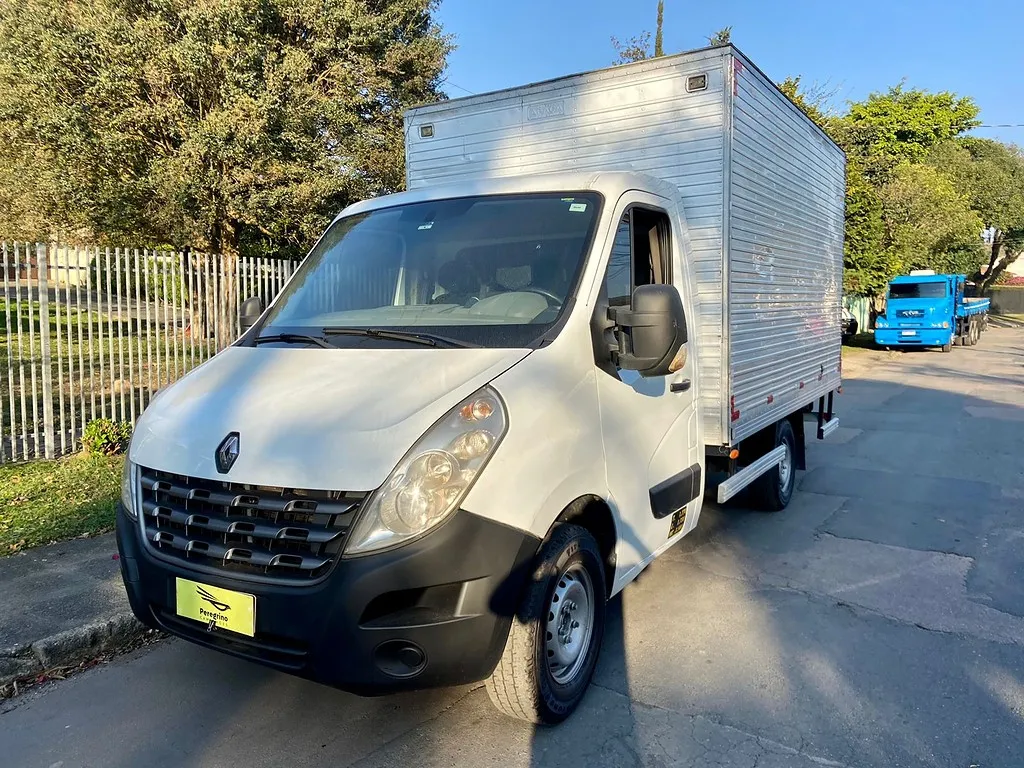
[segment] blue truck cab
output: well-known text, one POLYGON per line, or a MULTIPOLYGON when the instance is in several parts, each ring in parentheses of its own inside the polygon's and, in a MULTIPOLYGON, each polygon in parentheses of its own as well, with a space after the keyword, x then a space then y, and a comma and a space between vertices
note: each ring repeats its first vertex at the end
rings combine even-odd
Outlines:
POLYGON ((887 291, 885 311, 876 318, 874 335, 876 344, 886 347, 938 347, 948 353, 954 344, 967 346, 975 344, 986 325, 989 299, 968 298, 966 275, 937 274, 928 269, 898 277, 891 281, 887 291))

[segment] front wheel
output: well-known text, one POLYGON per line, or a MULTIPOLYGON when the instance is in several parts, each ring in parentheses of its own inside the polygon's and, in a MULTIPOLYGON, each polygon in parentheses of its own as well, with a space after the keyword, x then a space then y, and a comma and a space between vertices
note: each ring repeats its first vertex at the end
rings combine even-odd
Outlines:
POLYGON ((952 342, 950 342, 943 345, 942 344, 941 350, 943 353, 947 353, 951 352, 952 348, 952 342))
POLYGON ((602 558, 594 538, 584 527, 563 523, 555 528, 539 552, 532 578, 511 628, 502 657, 485 686, 491 699, 498 710, 514 718, 540 724, 555 724, 567 718, 579 704, 589 684, 595 668, 604 632, 607 596, 602 558))

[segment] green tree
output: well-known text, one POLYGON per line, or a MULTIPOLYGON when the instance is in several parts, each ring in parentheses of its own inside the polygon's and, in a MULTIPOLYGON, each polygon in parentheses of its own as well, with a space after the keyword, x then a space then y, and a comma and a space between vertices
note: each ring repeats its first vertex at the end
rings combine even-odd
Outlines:
POLYGON ((984 260, 974 264, 969 272, 982 290, 986 291, 1024 251, 1024 156, 1019 148, 989 139, 966 137, 937 145, 929 155, 928 163, 950 175, 968 198, 986 227, 992 230, 993 240, 984 260))
POLYGON ((707 38, 709 46, 723 45, 731 42, 731 36, 732 26, 727 26, 715 32, 712 36, 707 38))
POLYGON ((659 0, 657 8, 656 29, 653 52, 651 48, 651 33, 645 30, 632 37, 622 40, 614 36, 611 37, 611 43, 618 56, 612 65, 620 65, 645 60, 664 55, 663 40, 664 0, 659 0))
POLYGON ((931 165, 904 162, 894 168, 890 179, 879 190, 883 211, 884 232, 883 245, 889 255, 888 266, 897 270, 887 277, 912 269, 930 268, 943 273, 972 273, 978 265, 981 251, 980 235, 983 225, 981 218, 971 207, 969 199, 959 191, 951 178, 931 165))
POLYGON ((834 93, 825 87, 816 85, 811 87, 803 85, 801 76, 790 76, 778 84, 779 89, 818 125, 831 135, 834 133, 835 127, 827 103, 834 93))
POLYGON ((871 93, 865 101, 851 103, 845 119, 844 145, 847 151, 863 157, 868 172, 873 175, 883 175, 903 161, 920 162, 924 160, 930 149, 942 142, 958 136, 978 124, 977 117, 979 110, 973 100, 947 92, 933 93, 917 89, 905 89, 901 83, 885 93, 871 93))
POLYGON ((664 2, 664 0, 659 0, 657 8, 657 16, 654 49, 654 56, 659 57, 664 55, 663 40, 664 2))
POLYGON ((847 185, 845 199, 844 276, 844 290, 853 295, 876 297, 883 293, 888 282, 898 270, 891 253, 883 247, 884 226, 882 201, 876 188, 868 182, 857 159, 849 159, 847 167, 847 185))
POLYGON ((612 45, 616 52, 617 58, 612 65, 627 64, 652 58, 651 45, 651 32, 644 31, 623 41, 614 36, 611 37, 612 45))
POLYGON ((403 108, 442 97, 441 78, 451 43, 434 22, 435 0, 352 0, 336 3, 296 0, 99 0, 71 4, 58 0, 9 0, 0 4, 0 190, 0 228, 6 235, 29 237, 83 233, 108 240, 180 244, 227 253, 300 254, 336 212, 354 200, 403 187, 403 108))

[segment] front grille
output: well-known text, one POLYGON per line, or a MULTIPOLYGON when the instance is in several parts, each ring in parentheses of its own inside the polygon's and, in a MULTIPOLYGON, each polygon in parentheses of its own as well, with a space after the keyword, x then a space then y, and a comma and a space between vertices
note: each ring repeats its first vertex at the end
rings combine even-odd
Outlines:
POLYGON ((364 494, 263 487, 199 479, 141 468, 141 509, 146 540, 163 556, 193 565, 232 572, 239 577, 307 582, 318 578, 327 572, 340 553, 345 537, 364 494))

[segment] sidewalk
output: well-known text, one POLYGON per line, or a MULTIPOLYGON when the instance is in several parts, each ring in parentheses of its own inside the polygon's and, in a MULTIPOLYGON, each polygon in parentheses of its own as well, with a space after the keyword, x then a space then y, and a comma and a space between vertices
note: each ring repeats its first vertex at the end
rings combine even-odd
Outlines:
POLYGON ((142 636, 145 630, 132 615, 121 580, 115 540, 113 533, 89 539, 79 539, 30 550, 20 554, 0 559, 0 686, 15 679, 37 674, 57 667, 73 665, 118 648, 142 636))

